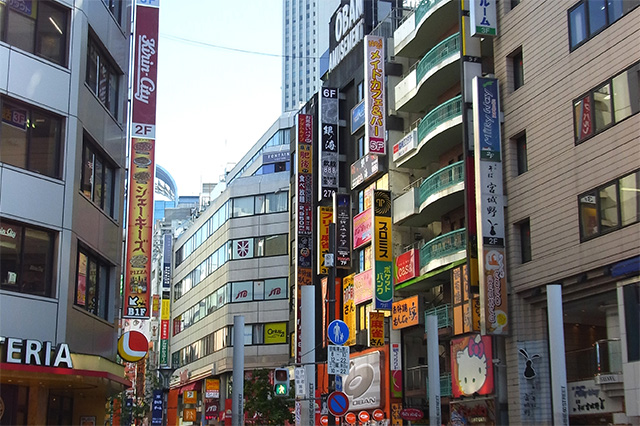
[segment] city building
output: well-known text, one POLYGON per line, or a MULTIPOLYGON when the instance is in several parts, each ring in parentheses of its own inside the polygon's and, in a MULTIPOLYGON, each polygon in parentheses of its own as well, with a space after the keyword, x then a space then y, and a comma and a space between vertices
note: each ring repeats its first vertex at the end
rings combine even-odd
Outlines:
POLYGON ((107 398, 131 385, 124 377, 124 367, 116 362, 122 264, 124 190, 127 164, 127 92, 129 72, 131 1, 93 1, 81 2, 58 1, 0 2, 0 106, 2 110, 0 133, 0 341, 2 348, 0 390, 3 424, 103 424, 108 418, 105 408, 107 398))
POLYGON ((329 41, 328 34, 328 26, 329 18, 340 2, 336 0, 284 0, 283 5, 283 26, 282 101, 282 111, 296 111, 316 93, 321 85, 320 76, 324 74, 328 66, 327 50, 329 41))
POLYGON ((289 361, 288 330, 290 289, 287 275, 289 260, 289 144, 294 114, 284 113, 226 176, 226 187, 217 197, 211 197, 209 205, 194 218, 191 225, 173 241, 173 262, 171 276, 171 317, 168 350, 171 358, 165 360, 161 352, 158 365, 173 373, 169 379, 168 420, 171 425, 179 419, 200 422, 230 418, 234 322, 236 316, 244 316, 245 370, 281 367, 289 361), (194 402, 187 397, 193 390, 198 394, 194 402))

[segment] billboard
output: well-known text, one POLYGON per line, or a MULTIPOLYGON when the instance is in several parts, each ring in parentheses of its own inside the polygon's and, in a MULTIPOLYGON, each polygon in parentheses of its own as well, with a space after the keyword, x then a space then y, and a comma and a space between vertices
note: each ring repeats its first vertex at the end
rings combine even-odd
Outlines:
POLYGON ((156 90, 157 86, 158 40, 159 9, 155 1, 148 3, 137 3, 135 8, 133 90, 131 109, 132 116, 128 204, 127 225, 127 241, 125 270, 123 318, 133 318, 146 319, 150 317, 151 273, 151 259, 153 235, 153 219, 155 159, 156 90))
POLYGON ((493 380, 493 371, 492 340, 491 336, 482 336, 477 334, 451 340, 451 361, 452 383, 452 394, 455 399, 463 396, 483 395, 492 394, 494 385, 493 380))
POLYGON ((372 214, 373 212, 371 207, 355 216, 353 220, 353 248, 356 249, 370 242, 372 238, 372 214))
POLYGON ((351 202, 349 194, 336 194, 334 201, 334 207, 336 227, 336 267, 341 268, 349 268, 351 265, 351 202))
POLYGON ((374 226, 373 241, 375 255, 374 269, 374 309, 391 310, 393 295, 393 275, 392 236, 391 199, 390 192, 382 190, 374 190, 373 195, 374 226))
POLYGON ((379 36, 366 35, 364 42, 365 67, 365 152, 378 155, 386 155, 386 121, 384 69, 385 56, 384 43, 384 38, 379 36))
POLYGON ((338 157, 339 148, 338 131, 339 112, 338 95, 338 89, 334 88, 321 88, 320 103, 319 142, 318 146, 319 156, 319 164, 318 168, 319 176, 318 182, 319 188, 318 195, 319 201, 326 199, 331 199, 333 193, 337 191, 338 187, 338 172, 339 168, 338 157))

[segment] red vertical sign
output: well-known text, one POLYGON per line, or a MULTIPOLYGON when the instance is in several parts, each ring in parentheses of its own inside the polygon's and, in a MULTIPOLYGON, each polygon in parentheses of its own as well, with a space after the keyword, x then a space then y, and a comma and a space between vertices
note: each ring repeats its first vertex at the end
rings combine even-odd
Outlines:
POLYGON ((145 319, 150 317, 150 296, 153 218, 155 155, 155 135, 158 37, 159 10, 154 1, 149 1, 144 4, 136 4, 132 112, 131 140, 127 226, 127 244, 125 269, 123 317, 145 319))

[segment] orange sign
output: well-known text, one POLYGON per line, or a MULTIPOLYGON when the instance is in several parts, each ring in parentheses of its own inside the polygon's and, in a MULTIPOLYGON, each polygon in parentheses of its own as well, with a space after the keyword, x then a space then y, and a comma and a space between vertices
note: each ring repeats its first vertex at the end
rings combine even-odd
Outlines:
POLYGON ((188 390, 183 392, 183 403, 186 404, 196 404, 197 402, 197 391, 193 390, 188 390))
POLYGON ((132 145, 129 184, 128 216, 127 229, 127 242, 124 289, 125 292, 123 318, 149 318, 150 312, 151 257, 153 234, 154 159, 155 140, 151 139, 144 139, 132 138, 132 145))
POLYGON ((322 415, 320 418, 320 422, 322 426, 327 426, 328 424, 328 416, 326 415, 322 415))
POLYGON ((345 421, 349 424, 355 424, 357 419, 356 414, 352 412, 348 412, 345 416, 345 421))
POLYGON ((400 329, 416 325, 418 325, 420 321, 419 308, 419 298, 417 295, 392 303, 392 329, 400 329))
POLYGON ((369 345, 371 347, 379 347, 384 346, 384 342, 385 338, 384 333, 384 312, 370 312, 369 321, 370 338, 369 345))
POLYGON ((187 422, 188 421, 196 421, 196 409, 194 408, 187 408, 183 409, 183 421, 187 422))
POLYGON ((360 411, 358 414, 358 419, 359 419, 361 423, 365 423, 369 421, 370 420, 370 416, 368 412, 366 411, 360 411))

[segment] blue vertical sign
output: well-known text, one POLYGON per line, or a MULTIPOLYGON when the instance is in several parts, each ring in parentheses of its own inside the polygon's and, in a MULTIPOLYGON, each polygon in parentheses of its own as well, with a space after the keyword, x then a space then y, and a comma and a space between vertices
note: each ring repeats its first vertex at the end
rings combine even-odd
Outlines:
POLYGON ((153 390, 152 413, 152 419, 151 424, 156 425, 162 425, 163 409, 163 390, 153 390))

